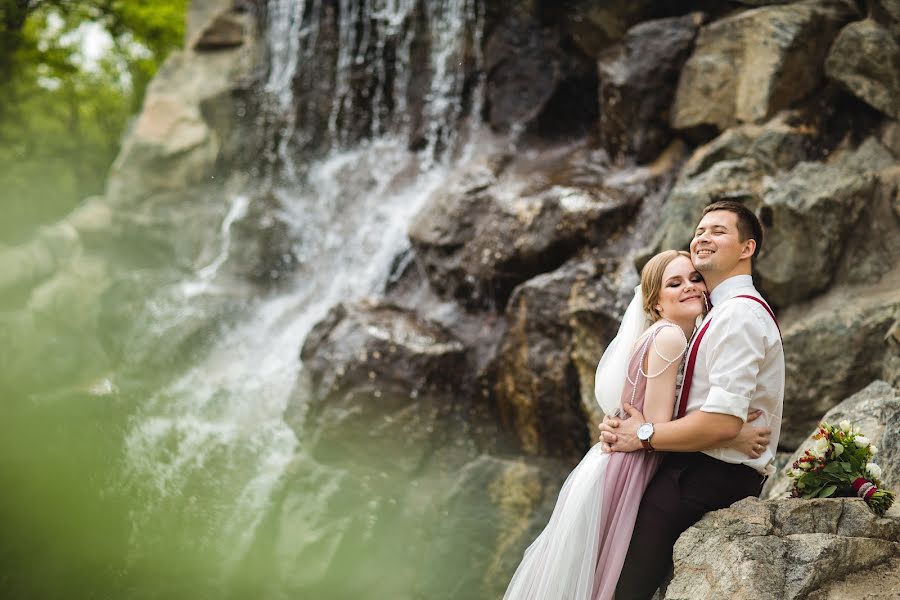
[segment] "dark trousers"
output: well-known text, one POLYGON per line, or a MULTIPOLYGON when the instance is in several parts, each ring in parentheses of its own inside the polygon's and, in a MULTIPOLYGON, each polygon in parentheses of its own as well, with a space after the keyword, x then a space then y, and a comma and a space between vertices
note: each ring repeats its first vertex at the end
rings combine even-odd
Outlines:
POLYGON ((729 464, 699 453, 668 453, 643 496, 629 548, 616 590, 615 600, 649 600, 660 585, 672 566, 672 550, 679 536, 708 512, 726 507, 743 498, 760 495, 763 478, 756 470, 744 465, 729 464))

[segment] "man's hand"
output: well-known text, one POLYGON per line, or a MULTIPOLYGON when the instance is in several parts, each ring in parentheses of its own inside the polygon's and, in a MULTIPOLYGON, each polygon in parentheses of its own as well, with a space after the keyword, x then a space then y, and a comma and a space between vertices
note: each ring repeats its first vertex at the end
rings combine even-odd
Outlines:
POLYGON ((624 420, 607 417, 599 427, 601 432, 601 440, 604 444, 603 451, 610 452, 630 452, 642 449, 643 445, 636 435, 639 425, 645 421, 642 413, 631 405, 627 404, 623 407, 630 417, 624 420))

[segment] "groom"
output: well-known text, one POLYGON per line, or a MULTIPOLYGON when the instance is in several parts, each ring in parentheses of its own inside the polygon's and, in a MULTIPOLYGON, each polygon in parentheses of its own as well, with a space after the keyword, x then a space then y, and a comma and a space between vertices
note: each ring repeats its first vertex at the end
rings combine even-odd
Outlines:
POLYGON ((650 599, 672 566, 672 550, 678 536, 708 512, 724 508, 745 497, 758 496, 765 476, 770 472, 779 437, 783 403, 785 365, 780 333, 773 313, 753 285, 751 274, 752 260, 762 245, 762 227, 753 213, 739 202, 721 201, 707 206, 690 245, 692 261, 710 289, 712 308, 690 343, 685 364, 684 383, 678 401, 683 418, 658 424, 646 423, 642 414, 631 406, 625 407, 631 417, 623 421, 607 418, 600 427, 602 440, 612 452, 667 451, 662 464, 645 491, 615 596, 617 600, 650 599), (762 411, 761 424, 771 428, 770 444, 755 459, 723 446, 738 435, 749 411, 762 411))

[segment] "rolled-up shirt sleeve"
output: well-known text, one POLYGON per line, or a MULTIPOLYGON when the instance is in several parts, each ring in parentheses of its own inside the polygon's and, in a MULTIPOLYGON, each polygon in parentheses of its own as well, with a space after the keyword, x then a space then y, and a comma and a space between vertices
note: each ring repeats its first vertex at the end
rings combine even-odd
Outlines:
POLYGON ((757 385, 757 379, 765 354, 765 329, 755 307, 747 305, 750 301, 733 302, 715 318, 707 335, 711 339, 702 341, 709 344, 707 354, 710 389, 701 411, 732 415, 746 422, 748 410, 757 385))

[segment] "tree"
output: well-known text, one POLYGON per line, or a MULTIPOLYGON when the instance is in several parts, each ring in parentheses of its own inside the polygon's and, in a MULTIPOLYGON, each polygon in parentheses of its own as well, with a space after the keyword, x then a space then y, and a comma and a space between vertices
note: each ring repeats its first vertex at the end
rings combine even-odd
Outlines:
POLYGON ((139 109, 147 84, 168 53, 182 44, 187 0, 0 0, 0 155, 0 198, 5 217, 0 221, 0 240, 10 244, 29 236, 36 225, 60 218, 86 196, 102 192, 107 170, 118 152, 120 139, 130 117, 139 109), (98 61, 87 61, 82 47, 86 35, 98 36, 100 31, 108 37, 109 49, 98 61))

